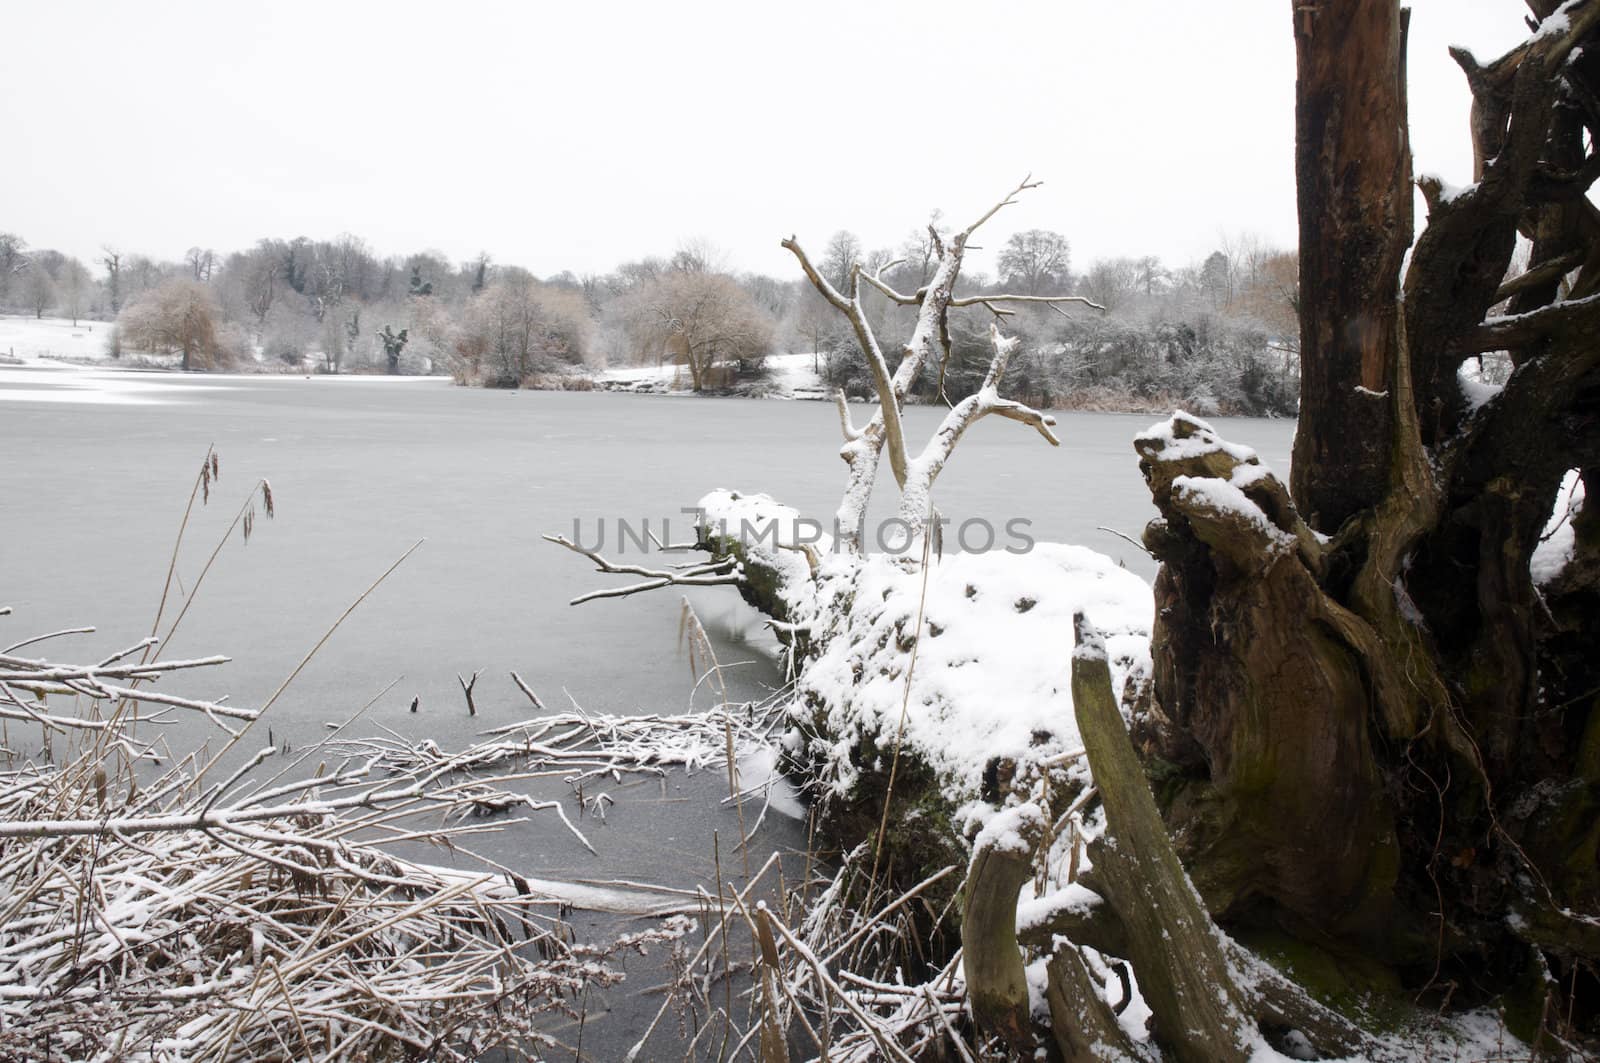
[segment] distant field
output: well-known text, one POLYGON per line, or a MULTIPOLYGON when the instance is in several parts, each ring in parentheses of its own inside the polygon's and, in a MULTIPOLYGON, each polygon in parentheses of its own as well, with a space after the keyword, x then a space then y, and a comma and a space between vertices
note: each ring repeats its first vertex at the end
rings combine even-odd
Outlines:
POLYGON ((76 359, 107 359, 106 340, 110 326, 109 322, 81 320, 76 327, 69 319, 53 318, 36 319, 30 316, 0 315, 0 354, 30 362, 57 358, 76 359))

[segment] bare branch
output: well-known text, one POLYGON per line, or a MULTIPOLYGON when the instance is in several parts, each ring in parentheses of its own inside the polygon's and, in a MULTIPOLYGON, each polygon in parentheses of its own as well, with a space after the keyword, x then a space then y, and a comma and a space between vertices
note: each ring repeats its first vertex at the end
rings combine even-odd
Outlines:
POLYGON ((892 301, 901 305, 919 305, 926 296, 928 288, 919 288, 917 292, 911 295, 901 293, 891 287, 877 275, 863 275, 869 284, 892 301))
POLYGON ((869 423, 857 433, 841 407, 841 424, 847 440, 840 454, 850 467, 846 490, 836 515, 847 548, 859 552, 860 544, 855 537, 871 495, 881 454, 887 444, 891 468, 901 492, 901 510, 914 512, 914 527, 927 515, 927 491, 955 441, 970 421, 992 412, 1033 425, 1054 444, 1053 419, 1027 407, 1000 399, 991 387, 981 402, 955 406, 939 432, 917 461, 929 460, 932 464, 913 467, 905 440, 900 407, 924 367, 937 360, 941 368, 938 394, 943 395, 943 369, 950 355, 948 313, 951 307, 983 306, 998 318, 1013 314, 998 303, 1038 303, 1060 312, 1060 304, 1076 302, 1093 307, 1092 301, 1076 296, 1016 296, 1008 294, 954 298, 954 290, 970 235, 1023 191, 1038 186, 1029 176, 972 224, 947 243, 930 227, 930 237, 940 259, 929 282, 913 294, 900 293, 881 278, 885 268, 869 273, 857 265, 852 268, 849 298, 841 294, 819 273, 792 236, 781 245, 795 255, 808 279, 823 297, 850 320, 867 358, 880 404, 869 423), (892 376, 863 310, 859 293, 862 280, 895 303, 918 308, 916 325, 892 376))
POLYGON ((780 246, 789 251, 797 258, 806 277, 829 304, 848 315, 851 302, 843 295, 825 278, 818 272, 794 236, 781 241, 780 246))
POLYGON ((952 299, 950 303, 951 307, 957 308, 994 303, 1026 303, 1048 305, 1055 305, 1065 303, 1078 303, 1096 310, 1105 311, 1106 307, 1085 297, 1073 295, 1053 296, 1037 296, 1001 293, 997 294, 964 297, 952 299))
POLYGON ((474 697, 474 688, 482 670, 480 669, 473 672, 470 681, 457 674, 458 681, 463 691, 469 715, 475 717, 477 713, 474 697))
POLYGON ((1022 192, 1042 185, 1043 181, 1032 181, 1029 173, 1019 185, 968 227, 957 238, 957 243, 964 244, 967 238, 1003 208, 1016 202, 1016 196, 1022 192))
POLYGON ((1455 349, 1463 355, 1525 347, 1560 334, 1578 334, 1600 328, 1600 294, 1581 299, 1560 302, 1523 314, 1489 318, 1474 331, 1461 338, 1455 349))
POLYGON ((995 352, 984 381, 979 390, 951 408, 927 445, 912 463, 915 476, 906 486, 902 494, 899 518, 915 528, 926 518, 932 486, 965 431, 978 420, 992 414, 1032 426, 1053 446, 1061 442, 1052 430, 1056 423, 1053 417, 1022 403, 1001 398, 998 393, 1011 357, 1020 343, 1017 337, 1002 337, 997 325, 990 326, 991 341, 995 352))
POLYGON ((1495 302, 1499 303, 1525 291, 1536 288, 1560 278, 1583 263, 1584 252, 1574 251, 1534 267, 1504 282, 1496 292, 1495 302))
POLYGON ((1057 423, 1055 418, 1027 405, 1010 400, 998 399, 991 403, 985 413, 1016 421, 1034 427, 1043 438, 1053 446, 1060 446, 1060 440, 1052 430, 1057 423))
MULTIPOLYGON (((859 297, 859 280, 863 273, 858 264, 851 269, 851 295, 847 300, 820 275, 795 239, 791 237, 780 244, 795 255, 813 286, 850 321, 868 363, 880 401, 876 423, 882 425, 873 442, 875 462, 878 450, 886 443, 888 447, 891 467, 898 484, 903 485, 906 477, 906 451, 900 413, 900 401, 914 378, 914 373, 901 384, 898 379, 891 379, 881 348, 867 319, 859 297)), ((904 370, 907 359, 903 359, 901 369, 904 370)))
POLYGON ((717 560, 688 568, 675 570, 653 569, 637 565, 615 564, 594 551, 587 550, 563 536, 546 534, 541 538, 580 554, 593 561, 599 572, 647 577, 643 582, 621 587, 589 592, 572 599, 569 604, 576 605, 601 598, 621 597, 669 586, 703 586, 736 585, 743 581, 737 569, 737 562, 731 558, 717 560))
POLYGON ((517 672, 513 670, 510 675, 514 683, 524 695, 528 697, 535 709, 541 712, 546 711, 543 702, 517 672))
POLYGON ((849 409, 846 394, 842 388, 836 391, 835 400, 840 418, 842 432, 846 443, 861 439, 862 432, 853 425, 849 409))

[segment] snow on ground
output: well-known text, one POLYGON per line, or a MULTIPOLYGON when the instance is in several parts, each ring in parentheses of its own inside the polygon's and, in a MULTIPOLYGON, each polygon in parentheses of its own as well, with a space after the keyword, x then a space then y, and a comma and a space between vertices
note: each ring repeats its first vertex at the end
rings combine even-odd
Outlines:
MULTIPOLYGON (((861 560, 832 553, 826 541, 819 543, 818 577, 813 581, 802 553, 757 545, 756 558, 783 573, 781 591, 794 624, 806 627, 820 650, 798 679, 795 716, 815 715, 824 736, 813 737, 836 792, 849 791, 859 774, 851 758, 863 738, 872 738, 880 755, 888 759, 903 728, 903 748, 937 772, 953 805, 976 798, 984 770, 992 758, 1043 759, 1080 748, 1069 691, 1074 612, 1082 610, 1105 634, 1118 690, 1131 673, 1147 674, 1153 602, 1150 586, 1109 558, 1083 547, 1041 543, 1025 554, 1002 550, 946 555, 929 563, 926 582, 920 566, 880 553, 861 560)), ((700 502, 712 524, 725 520, 734 534, 748 524, 747 549, 767 525, 776 525, 779 542, 794 543, 796 512, 765 497, 720 491, 700 502)))
POLYGON ((997 756, 1021 762, 1068 752, 1080 747, 1069 689, 1074 612, 1082 610, 1106 633, 1119 687, 1129 671, 1149 669, 1148 637, 1154 607, 1149 586, 1105 556, 1078 546, 1042 543, 1022 556, 999 551, 948 556, 930 565, 923 602, 923 574, 876 555, 847 576, 855 606, 841 624, 853 629, 834 638, 801 678, 800 691, 827 705, 828 730, 837 742, 828 756, 841 770, 838 786, 851 785, 848 755, 860 736, 875 735, 880 753, 889 756, 904 713, 904 744, 945 778, 949 795, 967 801, 977 796, 985 766, 997 756), (914 667, 905 649, 916 629, 920 601, 923 622, 914 667))
POLYGON ((0 356, 18 359, 27 364, 49 363, 58 358, 103 360, 108 357, 106 347, 110 326, 108 322, 81 320, 76 326, 69 319, 51 318, 36 319, 28 316, 0 315, 0 356))
MULTIPOLYGON (((821 357, 810 353, 784 353, 766 357, 764 375, 741 384, 770 397, 825 399, 831 394, 817 372, 821 357)), ((614 367, 601 371, 596 378, 601 387, 611 390, 661 394, 687 394, 692 392, 692 383, 686 366, 670 364, 614 367)))

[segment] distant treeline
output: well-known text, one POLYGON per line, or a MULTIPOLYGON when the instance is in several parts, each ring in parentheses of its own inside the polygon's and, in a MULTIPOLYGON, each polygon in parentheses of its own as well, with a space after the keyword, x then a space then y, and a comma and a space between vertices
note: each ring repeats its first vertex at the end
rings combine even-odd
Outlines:
MULTIPOLYGON (((435 251, 380 258, 360 238, 265 240, 227 255, 197 247, 173 262, 107 247, 93 263, 30 246, 17 235, 0 233, 0 311, 109 320, 108 356, 164 356, 192 369, 255 365, 324 371, 448 372, 460 382, 504 387, 537 386, 609 364, 679 363, 697 390, 717 390, 760 378, 765 357, 774 350, 814 351, 824 380, 855 395, 871 393, 865 360, 845 322, 798 273, 787 279, 731 272, 714 246, 687 242, 670 255, 626 262, 607 274, 537 276, 484 255, 454 264, 435 251)), ((1183 405, 1201 412, 1293 414, 1298 380, 1295 255, 1243 238, 1230 240, 1201 262, 1171 269, 1155 257, 1104 259, 1076 273, 1064 234, 1038 229, 1012 234, 997 259, 997 276, 964 275, 958 294, 1078 295, 1105 308, 1020 306, 1000 326, 1025 340, 1007 391, 1035 404, 1113 409, 1183 405)), ((928 233, 914 233, 900 248, 867 250, 852 233, 841 231, 814 257, 822 274, 843 291, 855 263, 900 292, 913 293, 927 281, 936 258, 928 233)), ((990 309, 976 305, 960 313, 945 371, 918 382, 919 396, 957 400, 975 388, 988 361, 990 309)), ((863 301, 891 360, 913 326, 915 312, 863 284, 863 301)))

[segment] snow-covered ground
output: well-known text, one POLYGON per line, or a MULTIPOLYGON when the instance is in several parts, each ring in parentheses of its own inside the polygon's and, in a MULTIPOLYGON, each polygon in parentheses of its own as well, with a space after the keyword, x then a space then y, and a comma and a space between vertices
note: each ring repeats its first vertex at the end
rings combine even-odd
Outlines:
MULTIPOLYGON (((820 366, 820 356, 806 352, 771 355, 765 361, 766 371, 764 377, 746 382, 752 392, 775 398, 804 399, 821 399, 829 397, 829 391, 814 367, 820 366)), ((612 367, 597 374, 597 381, 604 389, 659 394, 687 394, 693 391, 687 367, 674 364, 655 366, 612 367)))
POLYGON ((0 315, 0 356, 32 364, 43 362, 50 363, 58 359, 85 360, 108 360, 107 345, 110 323, 80 319, 76 326, 69 319, 53 318, 36 319, 28 316, 0 315))
POLYGON ((1117 691, 1131 675, 1149 674, 1149 629, 1154 610, 1150 585, 1103 555, 1081 547, 1040 542, 1024 553, 1003 549, 943 555, 924 569, 881 553, 862 559, 832 552, 828 538, 817 543, 819 565, 815 579, 803 552, 771 545, 795 543, 801 515, 766 496, 714 491, 699 501, 708 521, 736 539, 769 570, 781 574, 781 591, 790 617, 820 647, 796 681, 794 715, 818 734, 790 736, 791 749, 811 741, 808 759, 823 762, 826 781, 837 795, 849 794, 860 772, 854 757, 865 738, 886 757, 897 743, 936 773, 952 807, 977 798, 984 769, 997 757, 1023 762, 1048 760, 1079 749, 1068 678, 1075 612, 1083 611, 1106 636, 1117 691))
POLYGON ((119 361, 111 358, 106 349, 111 322, 80 320, 77 324, 65 319, 0 314, 0 403, 20 402, 84 405, 147 405, 185 401, 185 391, 192 397, 195 389, 227 389, 229 380, 346 381, 397 383, 449 383, 448 378, 436 376, 389 376, 369 373, 330 375, 311 372, 309 361, 304 372, 286 371, 275 365, 270 373, 212 372, 179 381, 164 377, 160 368, 176 368, 177 357, 130 354, 119 361))

